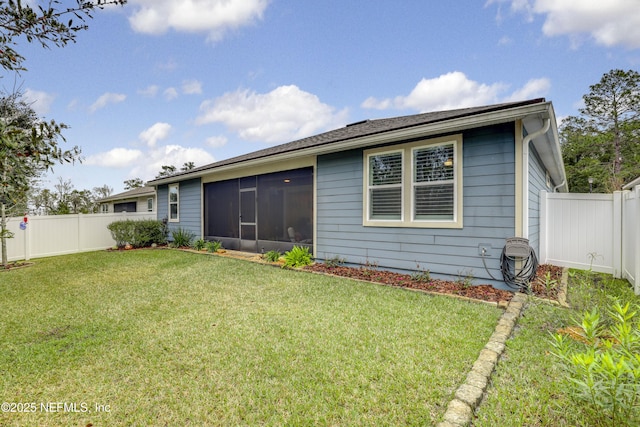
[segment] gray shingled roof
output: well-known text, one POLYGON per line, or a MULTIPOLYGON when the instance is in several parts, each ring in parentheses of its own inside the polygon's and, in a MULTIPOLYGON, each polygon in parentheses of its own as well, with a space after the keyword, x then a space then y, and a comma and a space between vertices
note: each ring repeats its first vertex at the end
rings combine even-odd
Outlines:
MULTIPOLYGON (((380 119, 363 120, 341 128, 287 143, 252 152, 175 174, 172 178, 217 168, 229 165, 309 148, 338 143, 349 140, 417 126, 460 118, 512 108, 546 102, 544 98, 540 98, 525 101, 506 103, 444 111, 380 119)), ((150 180, 151 184, 157 180, 150 180)))
POLYGON ((155 188, 146 186, 132 189, 121 193, 116 194, 103 198, 98 201, 102 202, 106 202, 116 200, 121 200, 140 197, 154 195, 155 193, 155 188))

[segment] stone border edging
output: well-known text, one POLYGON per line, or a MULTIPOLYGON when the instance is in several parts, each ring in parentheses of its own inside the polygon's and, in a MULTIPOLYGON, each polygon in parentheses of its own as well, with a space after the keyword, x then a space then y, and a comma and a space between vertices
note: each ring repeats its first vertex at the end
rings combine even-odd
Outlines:
POLYGON ((468 426, 471 422, 475 410, 480 403, 488 386, 490 377, 496 366, 498 360, 504 351, 506 342, 512 333, 525 305, 526 295, 522 293, 516 293, 509 303, 505 311, 498 322, 494 332, 480 354, 466 378, 465 382, 456 390, 454 399, 449 404, 444 416, 444 421, 437 424, 438 427, 455 427, 468 426))

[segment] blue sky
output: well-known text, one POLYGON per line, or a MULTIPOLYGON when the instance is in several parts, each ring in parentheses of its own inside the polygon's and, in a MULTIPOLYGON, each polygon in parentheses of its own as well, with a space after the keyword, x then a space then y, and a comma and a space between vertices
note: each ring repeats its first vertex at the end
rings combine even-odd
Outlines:
POLYGON ((152 179, 164 164, 179 166, 190 160, 198 166, 330 130, 362 119, 388 117, 542 97, 552 101, 558 118, 578 114, 582 96, 610 69, 639 69, 640 59, 640 0, 577 0, 393 1, 199 0, 129 0, 127 6, 96 12, 88 30, 78 34, 77 43, 61 48, 43 49, 38 45, 19 44, 29 70, 17 76, 3 74, 4 91, 19 86, 40 116, 70 125, 64 145, 82 147, 84 163, 57 167, 41 184, 51 188, 59 178, 72 181, 76 189, 88 189, 106 184, 118 192, 123 191, 123 181, 132 178, 152 179))

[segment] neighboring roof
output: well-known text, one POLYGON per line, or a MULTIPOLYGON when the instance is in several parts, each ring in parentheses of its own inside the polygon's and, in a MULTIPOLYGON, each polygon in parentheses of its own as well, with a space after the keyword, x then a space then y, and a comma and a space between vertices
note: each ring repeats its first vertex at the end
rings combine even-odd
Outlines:
POLYGON ((332 151, 338 151, 353 148, 349 143, 376 137, 374 136, 415 128, 422 128, 450 122, 455 123, 451 128, 441 127, 450 132, 463 129, 465 124, 469 127, 512 121, 516 118, 523 118, 527 114, 536 114, 544 118, 549 118, 550 103, 541 98, 524 101, 498 104, 479 107, 475 107, 380 119, 365 120, 348 125, 344 127, 309 137, 220 161, 162 178, 149 181, 149 184, 158 185, 170 182, 203 176, 208 172, 238 164, 286 155, 294 155, 299 152, 306 152, 327 147, 332 151))
POLYGON ((640 177, 639 177, 628 183, 621 188, 624 190, 630 190, 634 188, 636 186, 640 185, 640 177))
POLYGON ((100 202, 105 202, 122 200, 155 195, 155 188, 146 186, 132 189, 124 192, 112 195, 98 200, 100 202))

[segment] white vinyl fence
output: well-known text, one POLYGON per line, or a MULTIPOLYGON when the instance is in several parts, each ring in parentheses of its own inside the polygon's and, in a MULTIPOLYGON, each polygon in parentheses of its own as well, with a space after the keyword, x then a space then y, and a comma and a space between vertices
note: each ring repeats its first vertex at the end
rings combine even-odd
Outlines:
POLYGON ((129 219, 156 219, 155 213, 113 213, 107 214, 36 216, 29 216, 25 229, 21 229, 20 224, 23 220, 22 216, 9 218, 8 229, 14 233, 14 238, 7 239, 8 257, 9 261, 19 260, 90 251, 105 249, 114 246, 115 242, 106 226, 115 221, 129 219))
POLYGON ((634 287, 636 294, 640 293, 640 227, 640 185, 632 191, 616 192, 609 194, 541 193, 540 226, 540 245, 539 256, 540 262, 580 269, 608 273, 618 277, 626 278, 634 287))

